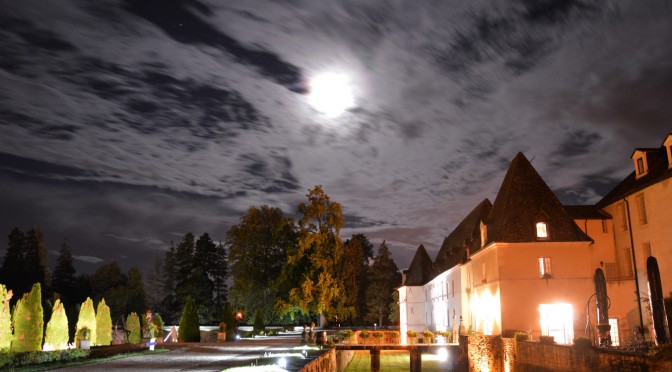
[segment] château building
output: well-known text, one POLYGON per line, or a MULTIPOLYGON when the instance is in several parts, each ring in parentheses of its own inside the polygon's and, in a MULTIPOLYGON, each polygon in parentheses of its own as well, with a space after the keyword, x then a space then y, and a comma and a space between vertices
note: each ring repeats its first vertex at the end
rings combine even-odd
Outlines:
POLYGON ((529 332, 535 339, 542 335, 552 335, 557 343, 571 343, 573 339, 593 332, 595 321, 594 274, 599 267, 605 274, 610 307, 608 311, 612 344, 618 345, 623 338, 631 337, 634 327, 650 328, 651 319, 647 306, 648 291, 647 286, 646 259, 650 256, 656 257, 661 267, 661 281, 664 293, 672 292, 672 244, 669 237, 672 230, 672 185, 672 134, 668 134, 661 147, 636 149, 632 155, 634 171, 595 205, 563 205, 521 152, 511 162, 494 202, 484 198, 444 240, 433 262, 424 247, 419 246, 409 268, 405 271, 402 285, 399 289, 400 313, 400 331, 405 342, 406 330, 454 331, 460 328, 486 334, 499 334, 515 331, 529 332))

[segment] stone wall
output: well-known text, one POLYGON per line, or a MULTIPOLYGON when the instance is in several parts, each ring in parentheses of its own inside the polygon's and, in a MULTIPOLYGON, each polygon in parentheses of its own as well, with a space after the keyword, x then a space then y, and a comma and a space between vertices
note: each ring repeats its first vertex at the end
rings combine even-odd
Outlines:
POLYGON ((654 360, 644 354, 627 353, 616 350, 590 348, 586 349, 580 349, 565 345, 554 344, 549 346, 537 342, 523 341, 518 344, 518 363, 515 371, 525 372, 530 371, 572 371, 581 372, 604 371, 672 371, 672 362, 654 360))
POLYGON ((299 370, 302 372, 336 372, 337 368, 336 353, 334 348, 326 352, 316 359, 312 361, 299 370))
POLYGON ((474 334, 468 337, 468 347, 469 369, 471 371, 480 371, 499 372, 503 371, 503 360, 504 358, 502 337, 498 335, 494 336, 490 336, 474 334))

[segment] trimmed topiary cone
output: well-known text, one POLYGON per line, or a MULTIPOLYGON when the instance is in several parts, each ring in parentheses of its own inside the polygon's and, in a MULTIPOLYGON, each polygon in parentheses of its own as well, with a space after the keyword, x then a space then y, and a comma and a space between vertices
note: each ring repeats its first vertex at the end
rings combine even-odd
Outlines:
POLYGON ((43 310, 41 302, 41 287, 40 283, 35 283, 28 294, 24 294, 23 298, 17 302, 14 314, 14 336, 10 350, 17 352, 32 351, 39 351, 42 349, 43 333, 43 310))
POLYGON ((200 338, 199 321, 196 306, 193 300, 189 295, 186 300, 184 309, 180 320, 179 327, 178 338, 183 341, 188 342, 199 342, 200 338))
POLYGON ((10 300, 13 295, 12 291, 6 289, 5 285, 0 284, 0 350, 9 348, 11 344, 13 336, 12 332, 12 328, 10 308, 10 300))
POLYGON ((64 350, 68 348, 68 341, 69 337, 68 330, 68 319, 63 304, 57 299, 53 307, 51 318, 47 325, 45 339, 45 345, 51 345, 56 350, 64 350))
POLYGON ((112 340, 112 323, 109 306, 106 305, 104 298, 99 302, 96 311, 96 341, 95 345, 99 345, 104 346, 110 345, 112 340))
POLYGON ((92 299, 87 297, 86 301, 81 304, 78 318, 76 328, 76 342, 80 341, 84 337, 82 329, 87 328, 89 332, 88 336, 91 344, 94 345, 96 344, 96 318, 94 306, 92 299))

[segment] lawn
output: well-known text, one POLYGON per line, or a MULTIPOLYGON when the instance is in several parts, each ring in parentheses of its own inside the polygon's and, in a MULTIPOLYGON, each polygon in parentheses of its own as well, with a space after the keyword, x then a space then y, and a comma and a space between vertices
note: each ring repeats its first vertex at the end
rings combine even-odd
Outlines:
MULTIPOLYGON (((381 351, 381 357, 380 370, 392 372, 403 371, 410 371, 410 357, 408 352, 402 351, 381 351)), ((356 351, 353 358, 343 372, 359 372, 370 371, 370 356, 368 351, 356 351)), ((427 354, 423 354, 422 359, 422 371, 441 371, 442 366, 444 371, 449 368, 448 362, 440 363, 433 355, 427 354)))

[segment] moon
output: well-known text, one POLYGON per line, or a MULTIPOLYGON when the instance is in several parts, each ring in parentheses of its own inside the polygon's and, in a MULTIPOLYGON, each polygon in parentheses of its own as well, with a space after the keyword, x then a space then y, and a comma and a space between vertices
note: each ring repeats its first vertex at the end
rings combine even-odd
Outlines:
POLYGON ((308 99, 311 105, 318 111, 328 117, 333 118, 337 117, 348 109, 354 106, 354 99, 350 84, 349 79, 346 75, 330 72, 317 75, 310 81, 308 99))

